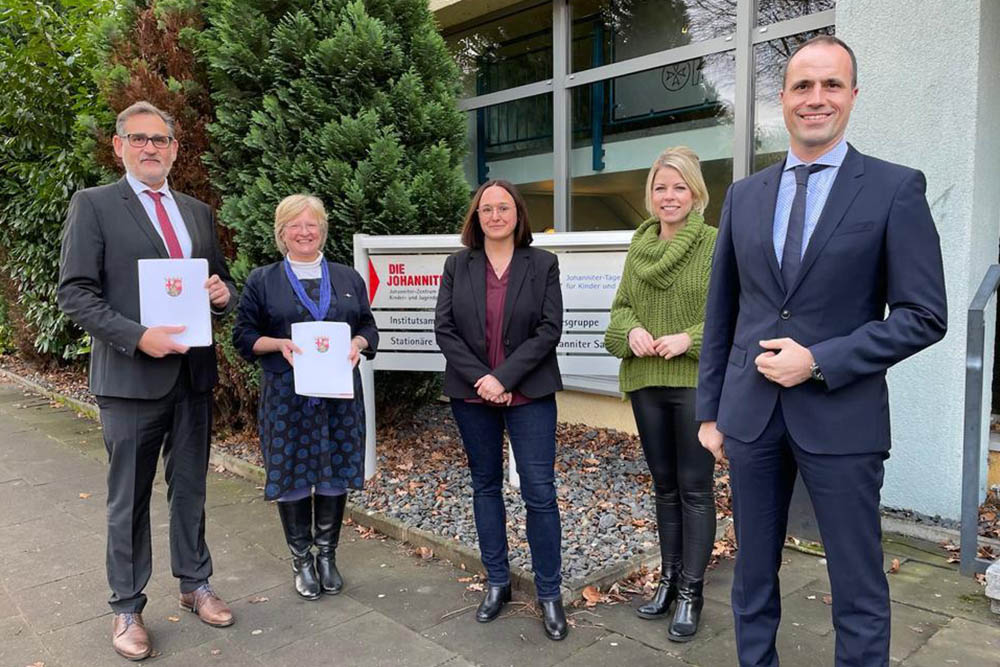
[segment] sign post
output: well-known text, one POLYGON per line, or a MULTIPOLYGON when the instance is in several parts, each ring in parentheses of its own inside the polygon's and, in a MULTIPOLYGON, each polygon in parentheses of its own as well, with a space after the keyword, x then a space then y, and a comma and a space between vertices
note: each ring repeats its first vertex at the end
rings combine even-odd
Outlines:
MULTIPOLYGON (((443 371, 446 363, 437 346, 434 333, 434 310, 445 258, 462 247, 459 235, 371 236, 357 233, 353 238, 355 268, 365 279, 372 309, 380 335, 379 351, 373 362, 362 361, 361 374, 365 398, 366 428, 365 479, 372 478, 376 468, 375 432, 374 370, 443 371)), ((574 232, 535 235, 533 245, 556 253, 560 263, 560 283, 564 305, 563 334, 556 353, 563 376, 613 378, 618 374, 619 360, 606 353, 603 340, 609 319, 609 310, 620 280, 626 252, 633 234, 632 230, 611 232, 574 232)), ((509 449, 509 474, 512 484, 517 480, 513 454, 509 449)))

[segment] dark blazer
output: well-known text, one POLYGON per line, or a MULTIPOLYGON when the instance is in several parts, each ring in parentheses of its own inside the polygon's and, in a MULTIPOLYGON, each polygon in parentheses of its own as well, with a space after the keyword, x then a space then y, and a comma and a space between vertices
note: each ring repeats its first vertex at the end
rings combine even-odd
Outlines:
MULTIPOLYGON (((280 373, 290 370, 289 364, 279 352, 257 356, 253 351, 253 345, 261 337, 290 338, 292 323, 304 321, 296 307, 297 298, 285 273, 283 261, 253 269, 247 280, 240 299, 233 331, 233 343, 238 352, 250 362, 259 361, 264 370, 280 373)), ((338 263, 328 262, 333 298, 325 320, 349 323, 352 335, 360 335, 366 339, 369 347, 361 353, 371 360, 375 355, 380 340, 369 304, 365 282, 354 269, 338 263)), ((361 380, 355 367, 356 384, 361 380)))
POLYGON ((529 247, 515 249, 510 265, 503 323, 505 361, 497 369, 490 369, 485 338, 487 260, 483 249, 466 249, 453 254, 446 259, 438 296, 435 320, 436 340, 446 360, 443 392, 454 398, 476 398, 474 383, 485 374, 493 374, 508 391, 515 390, 530 398, 540 398, 563 388, 555 351, 562 331, 562 301, 557 257, 550 252, 529 247))
POLYGON ((708 296, 697 398, 697 420, 715 421, 722 434, 750 443, 763 432, 779 399, 789 434, 806 451, 823 454, 882 453, 890 448, 888 391, 885 380, 886 369, 944 337, 946 330, 947 307, 939 239, 925 197, 925 179, 921 172, 866 156, 850 147, 807 247, 796 282, 786 294, 773 246, 772 225, 782 164, 774 165, 731 186, 724 204, 708 296), (789 337, 810 349, 825 378, 825 383, 811 380, 786 390, 767 380, 757 371, 753 360, 761 351, 759 340, 789 337))
MULTIPOLYGON (((156 360, 136 349, 145 328, 139 322, 138 259, 169 258, 166 247, 125 178, 117 183, 78 191, 72 196, 63 232, 57 299, 61 311, 93 337, 90 361, 90 389, 95 395, 121 398, 156 399, 165 396, 176 383, 182 357, 174 354, 156 360)), ((192 257, 208 259, 209 275, 216 274, 226 283, 231 295, 226 312, 236 306, 236 291, 218 244, 212 211, 206 203, 172 190, 192 243, 192 257)), ((192 387, 196 391, 208 391, 217 381, 215 346, 193 348, 187 353, 192 387)))

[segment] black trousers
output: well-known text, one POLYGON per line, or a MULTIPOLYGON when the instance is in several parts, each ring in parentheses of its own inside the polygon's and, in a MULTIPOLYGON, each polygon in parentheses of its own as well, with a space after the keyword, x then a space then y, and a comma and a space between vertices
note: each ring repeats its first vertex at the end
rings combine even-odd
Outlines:
POLYGON ((211 391, 195 392, 191 389, 186 359, 173 389, 164 398, 153 400, 128 399, 97 396, 106 449, 109 457, 107 516, 107 576, 112 593, 109 602, 114 612, 141 612, 147 601, 143 591, 150 578, 152 567, 149 508, 158 459, 162 449, 170 512, 169 531, 172 573, 179 579, 181 592, 190 592, 207 582, 212 573, 211 557, 204 538, 205 526, 204 507, 212 421, 211 391))
POLYGON ((682 570, 687 580, 702 581, 710 558, 715 536, 716 522, 714 496, 714 457, 701 446, 697 436, 699 424, 695 419, 695 389, 684 387, 649 387, 630 392, 631 403, 646 460, 652 476, 663 572, 682 570))

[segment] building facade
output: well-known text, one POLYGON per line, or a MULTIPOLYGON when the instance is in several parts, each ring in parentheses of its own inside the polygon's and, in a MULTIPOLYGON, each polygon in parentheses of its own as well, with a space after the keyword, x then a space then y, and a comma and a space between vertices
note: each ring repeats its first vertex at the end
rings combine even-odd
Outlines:
MULTIPOLYGON (((838 34, 858 55, 860 93, 847 138, 860 150, 922 169, 928 177, 928 195, 942 239, 950 304, 950 332, 943 342, 890 372, 894 440, 893 455, 887 464, 884 503, 954 518, 960 510, 966 308, 988 266, 997 261, 1000 216, 1000 118, 1000 3, 995 0, 915 1, 905 8, 890 0, 433 0, 429 4, 462 72, 469 149, 464 168, 471 189, 491 177, 515 182, 527 200, 534 230, 578 231, 632 229, 648 216, 643 204, 646 173, 658 153, 668 146, 687 145, 700 155, 710 195, 706 219, 716 225, 729 184, 783 158, 788 144, 778 96, 785 61, 798 45, 818 33, 838 34)), ((568 384, 587 393, 567 392, 560 404, 563 418, 634 429, 629 409, 618 398, 614 382, 580 376, 568 384)))

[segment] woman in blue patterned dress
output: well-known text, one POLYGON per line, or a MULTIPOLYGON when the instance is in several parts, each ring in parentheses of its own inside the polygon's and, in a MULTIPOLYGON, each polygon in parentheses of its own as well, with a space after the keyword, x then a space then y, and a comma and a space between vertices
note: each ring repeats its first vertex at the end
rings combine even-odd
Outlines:
POLYGON ((284 198, 275 211, 275 242, 284 260, 252 270, 242 293, 233 332, 234 347, 249 361, 259 360, 261 367, 258 419, 261 444, 267 477, 264 497, 277 502, 285 537, 291 553, 295 588, 302 597, 315 600, 323 593, 338 594, 344 584, 334 559, 349 489, 362 489, 364 476, 365 416, 358 364, 361 355, 372 359, 379 339, 362 277, 352 268, 326 260, 322 253, 328 230, 326 211, 318 197, 298 194, 284 198), (295 394, 292 367, 301 351, 291 340, 292 323, 323 320, 349 323, 352 335, 350 357, 354 367, 354 399, 309 398, 295 394), (312 551, 313 544, 317 549, 315 562, 312 551))

